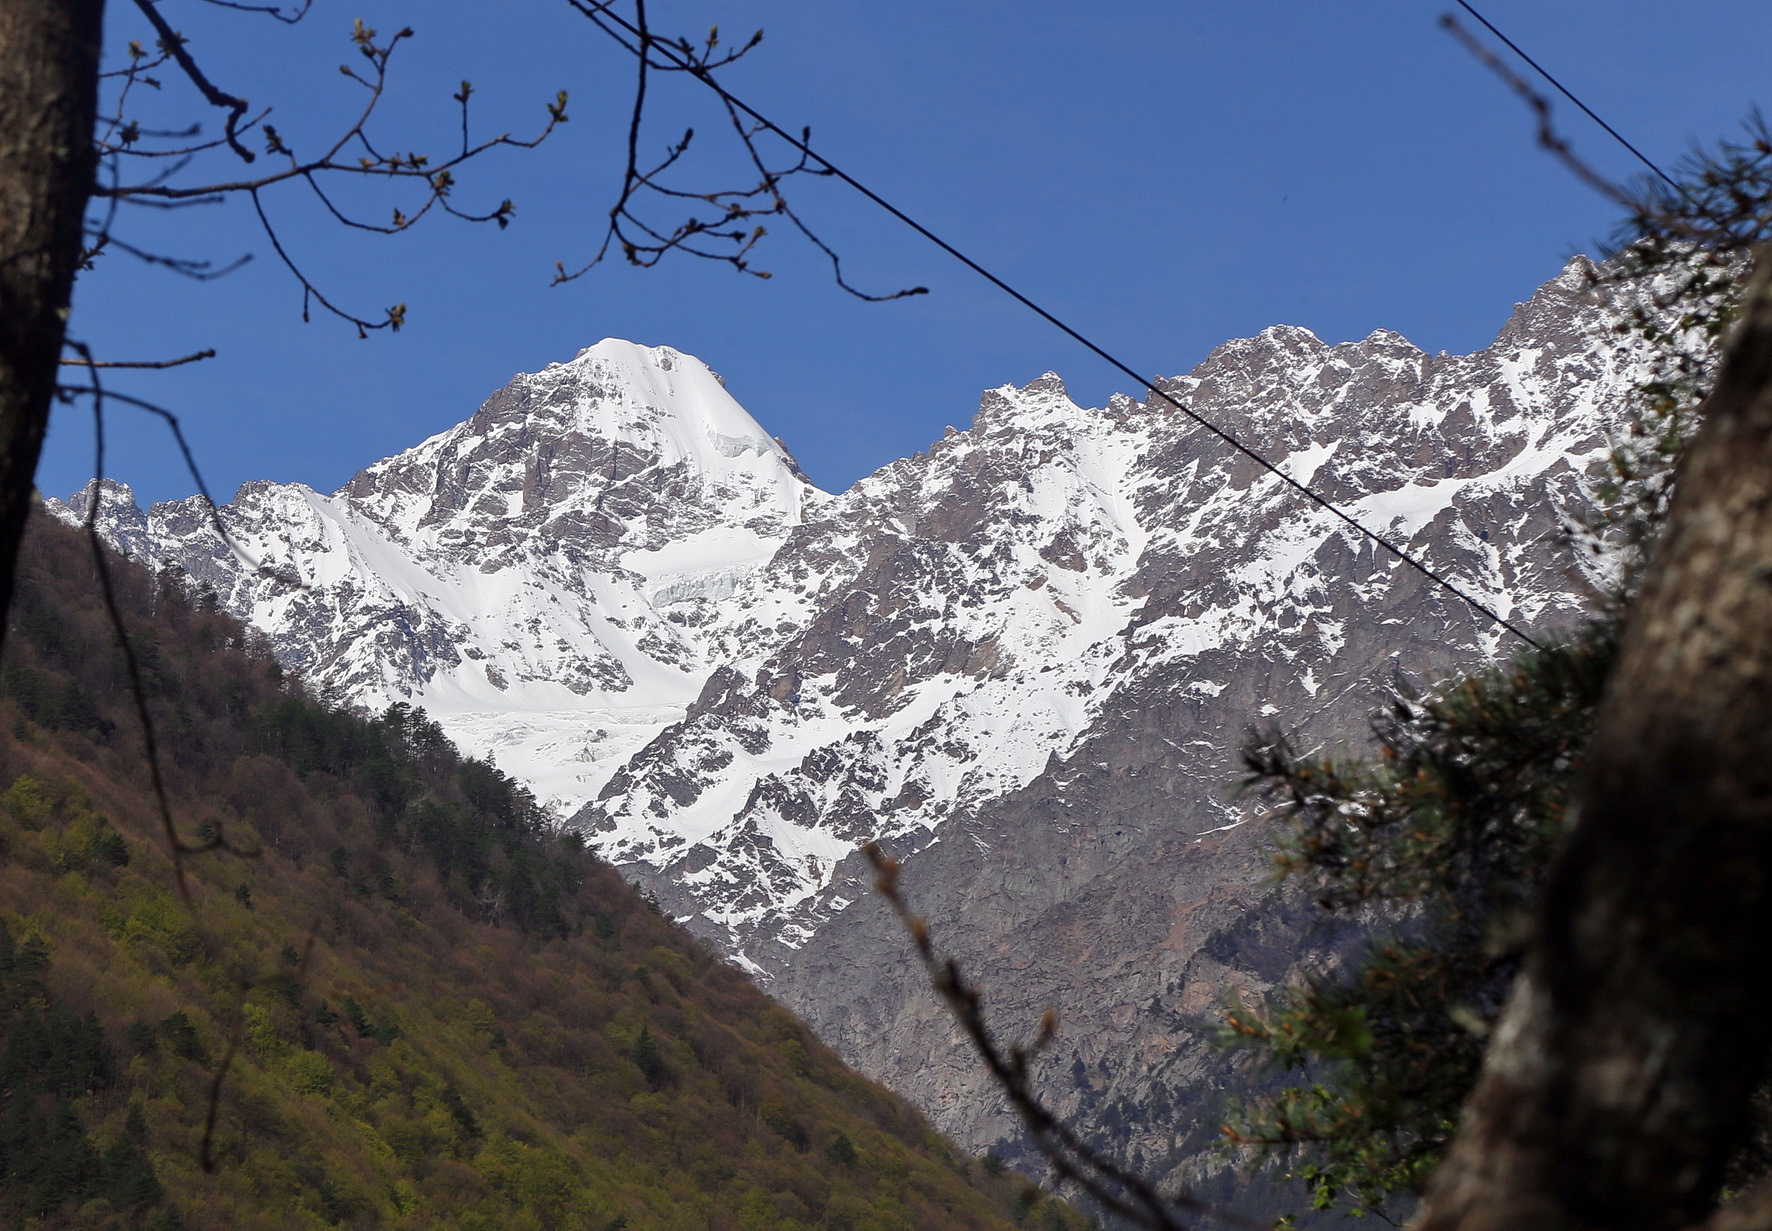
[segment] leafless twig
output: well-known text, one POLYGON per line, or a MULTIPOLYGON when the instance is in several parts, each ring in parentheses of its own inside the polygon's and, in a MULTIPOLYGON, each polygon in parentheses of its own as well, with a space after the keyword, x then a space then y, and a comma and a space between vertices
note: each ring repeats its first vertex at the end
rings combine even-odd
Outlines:
MULTIPOLYGON (((252 113, 248 101, 216 86, 192 54, 187 39, 169 26, 153 0, 135 0, 157 34, 154 54, 131 42, 129 65, 106 76, 117 80, 116 94, 102 119, 95 146, 107 173, 92 195, 105 203, 105 215, 89 227, 88 264, 108 246, 192 278, 213 279, 238 268, 248 257, 216 269, 209 262, 150 253, 115 238, 116 206, 121 203, 164 208, 216 203, 240 195, 250 196, 256 217, 274 251, 302 288, 304 321, 314 304, 351 325, 364 337, 370 330, 398 330, 406 319, 406 306, 398 303, 376 319, 344 308, 314 285, 285 245, 266 207, 263 193, 286 184, 303 184, 335 219, 349 228, 389 235, 404 232, 435 210, 466 221, 508 226, 516 207, 508 198, 483 212, 460 208, 453 202, 460 167, 498 148, 534 149, 567 119, 565 90, 546 106, 547 120, 532 138, 505 134, 473 140, 468 107, 473 87, 465 81, 453 98, 461 110, 461 146, 439 159, 417 151, 385 148, 369 129, 388 92, 390 63, 399 45, 414 34, 406 27, 385 40, 358 20, 350 37, 361 62, 341 66, 341 73, 365 91, 364 105, 345 129, 314 155, 302 158, 269 120, 270 107, 252 113), (129 99, 136 86, 163 88, 152 70, 173 63, 207 104, 226 112, 221 137, 202 140, 200 125, 172 130, 148 130, 128 116, 129 99), (417 189, 418 198, 383 222, 354 216, 341 207, 323 182, 333 177, 388 180, 417 189), (182 175, 193 159, 224 148, 255 169, 261 155, 244 144, 255 133, 273 166, 253 174, 191 181, 182 175), (129 159, 169 160, 169 167, 147 178, 125 177, 122 168, 129 159)), ((209 0, 217 5, 294 21, 306 13, 307 4, 289 14, 277 7, 209 0)))
POLYGON ((64 358, 60 361, 63 366, 114 369, 148 369, 163 370, 215 357, 216 352, 212 347, 174 359, 159 361, 96 361, 88 357, 64 358))
POLYGON ((228 146, 246 163, 251 164, 257 156, 240 144, 238 125, 250 105, 247 101, 224 92, 211 83, 185 48, 184 37, 172 30, 158 10, 156 0, 136 0, 136 6, 147 18, 158 36, 158 45, 164 54, 169 56, 211 105, 226 110, 225 139, 228 146))
POLYGON ((650 73, 687 74, 711 83, 713 73, 743 58, 762 42, 761 29, 735 50, 722 50, 717 26, 699 46, 686 38, 664 39, 650 31, 644 0, 635 0, 632 22, 613 11, 615 0, 567 0, 570 5, 636 58, 636 82, 627 135, 627 156, 622 182, 598 251, 579 268, 568 271, 563 262, 556 262, 555 285, 584 276, 617 250, 632 265, 649 269, 674 252, 727 264, 740 273, 767 280, 772 274, 753 265, 755 247, 768 234, 764 219, 784 218, 830 260, 836 284, 854 297, 875 303, 928 293, 920 286, 879 294, 865 292, 846 281, 838 254, 794 211, 782 188, 794 176, 830 176, 802 147, 787 164, 773 165, 759 144, 767 130, 744 118, 722 94, 726 117, 757 179, 733 188, 689 190, 673 186, 661 178, 689 153, 696 132, 691 127, 650 163, 643 163, 641 148, 650 73), (656 199, 686 203, 690 216, 672 226, 650 220, 639 210, 642 202, 656 199))
MULTIPOLYGON (((64 401, 81 396, 93 396, 96 408, 103 399, 124 403, 160 418, 167 426, 196 485, 210 524, 229 551, 251 571, 295 589, 306 589, 308 584, 299 577, 263 564, 244 548, 228 529, 220 516, 220 507, 214 499, 202 475, 178 417, 169 410, 140 398, 114 390, 96 391, 95 386, 58 386, 57 393, 64 401)), ((100 434, 98 454, 103 461, 102 422, 97 426, 100 434)), ((102 363, 82 364, 76 366, 101 368, 114 366, 102 363)))
POLYGON ((1575 175, 1597 191, 1629 210, 1635 210, 1640 204, 1639 198, 1622 186, 1597 171, 1575 153, 1570 142, 1557 131, 1552 121, 1552 113, 1550 101, 1448 12, 1439 19, 1442 26, 1476 58, 1498 76, 1526 103, 1536 118, 1538 143, 1562 162, 1575 175))
MULTIPOLYGON (((67 344, 81 354, 78 365, 91 371, 90 384, 82 389, 63 390, 64 394, 86 394, 92 398, 95 433, 95 477, 90 487, 82 526, 89 543, 102 597, 124 663, 132 700, 140 727, 150 782, 179 896, 192 918, 194 930, 210 962, 223 961, 224 945, 205 925, 185 872, 187 858, 214 850, 252 861, 262 856, 262 849, 234 844, 217 821, 211 837, 195 842, 187 841, 178 831, 161 763, 160 747, 149 707, 140 664, 121 611, 107 549, 96 525, 102 497, 105 449, 104 404, 107 398, 145 404, 104 388, 97 371, 110 365, 94 360, 85 344, 71 340, 67 344)), ((276 976, 251 977, 239 972, 233 979, 235 993, 226 1046, 209 1083, 203 1132, 197 1149, 199 1163, 205 1172, 215 1172, 214 1140, 226 1081, 244 1036, 246 997, 276 976)), ((306 972, 318 929, 318 918, 310 924, 296 973, 306 972)), ((160 408, 147 407, 168 419, 194 472, 196 468, 174 417, 160 408)), ((168 363, 130 366, 173 366, 168 363)))
MULTIPOLYGON (((1663 253, 1670 247, 1708 253, 1717 265, 1742 258, 1772 238, 1772 216, 1764 186, 1772 171, 1772 143, 1765 122, 1756 111, 1747 121, 1748 141, 1722 142, 1714 152, 1699 151, 1687 157, 1672 177, 1650 162, 1656 176, 1627 185, 1607 177, 1575 153, 1570 141, 1555 129, 1549 100, 1448 12, 1441 17, 1441 25, 1524 101, 1535 117, 1538 143, 1579 179, 1627 211, 1620 249, 1649 247, 1663 253)), ((1632 153, 1648 162, 1638 150, 1618 137, 1632 153)))
POLYGON ((105 391, 87 346, 71 339, 68 344, 79 352, 91 373, 89 386, 81 390, 92 398, 95 437, 94 480, 89 488, 83 527, 90 544, 104 604, 118 642, 142 735, 149 779, 180 896, 188 908, 194 908, 184 867, 184 857, 219 849, 245 858, 259 858, 257 849, 231 846, 219 824, 211 838, 193 844, 178 834, 162 769, 156 730, 149 709, 139 660, 129 635, 118 603, 107 551, 96 523, 102 498, 105 449, 104 400, 123 396, 105 391))
POLYGON ((314 0, 303 0, 299 6, 288 12, 280 6, 245 4, 232 0, 203 0, 203 2, 216 7, 266 15, 286 24, 297 24, 310 10, 314 0))

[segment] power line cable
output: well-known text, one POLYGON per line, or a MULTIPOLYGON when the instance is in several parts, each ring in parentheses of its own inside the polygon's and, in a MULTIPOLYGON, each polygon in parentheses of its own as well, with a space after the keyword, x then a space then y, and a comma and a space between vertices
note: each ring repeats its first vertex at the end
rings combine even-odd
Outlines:
POLYGON ((675 67, 694 76, 729 104, 824 168, 828 172, 1112 366, 1123 373, 1331 515, 1480 614, 1534 648, 1544 648, 1534 637, 1425 563, 1394 544, 1248 446, 1158 386, 1157 378, 1147 377, 1023 293, 814 150, 807 140, 794 136, 731 93, 704 68, 670 44, 642 31, 605 5, 581 9, 628 51, 644 56, 649 48, 668 58, 675 67), (599 15, 622 27, 636 40, 633 46, 597 21, 599 15))
POLYGON ((1659 166, 1590 108, 1578 97, 1465 0, 1453 0, 1509 48, 1545 80, 1670 187, 1683 194, 1685 190, 1659 166))

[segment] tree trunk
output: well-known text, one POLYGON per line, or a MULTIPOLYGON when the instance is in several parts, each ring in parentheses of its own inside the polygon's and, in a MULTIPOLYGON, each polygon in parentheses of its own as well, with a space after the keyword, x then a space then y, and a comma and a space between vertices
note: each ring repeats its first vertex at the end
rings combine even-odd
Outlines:
POLYGON ((96 168, 93 143, 104 0, 0 0, 0 639, 12 593, 19 545, 33 501, 34 477, 52 401, 73 281, 83 244, 82 224, 96 168))
POLYGON ((1749 1095, 1763 1074, 1772 1019, 1772 597, 1772 263, 1762 251, 1741 322, 1682 468, 1666 531, 1627 621, 1619 660, 1602 709, 1571 844, 1551 876, 1533 952, 1497 1028, 1461 1131, 1427 1194, 1417 1231, 1543 1231, 1678 1228, 1698 1222, 1713 1208, 1725 1162, 1745 1136, 1749 1095))

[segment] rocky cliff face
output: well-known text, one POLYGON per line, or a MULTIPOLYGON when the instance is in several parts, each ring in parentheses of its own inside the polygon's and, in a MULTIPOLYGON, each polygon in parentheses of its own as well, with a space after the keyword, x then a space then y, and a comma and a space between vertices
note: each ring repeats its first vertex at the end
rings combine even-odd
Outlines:
MULTIPOLYGON (((1231 791, 1242 732, 1265 717, 1319 741, 1357 737, 1385 682, 1399 671, 1428 676, 1507 652, 1508 636, 1156 399, 1077 407, 1056 376, 987 393, 971 426, 831 497, 818 491, 695 359, 611 341, 500 391, 468 422, 367 470, 331 497, 293 485, 249 484, 220 516, 262 569, 246 568, 189 500, 138 511, 117 489, 103 516, 135 552, 181 565, 272 636, 285 661, 351 700, 426 704, 462 742, 529 780, 677 915, 724 947, 858 1065, 915 1098, 964 1143, 1017 1150, 1015 1131, 925 992, 898 931, 866 887, 857 844, 875 836, 906 858, 906 888, 986 986, 1004 1023, 1029 1025, 1052 1003, 1068 1025, 1045 1064, 1059 1106, 1154 1170, 1184 1167, 1206 1137, 1226 1063, 1203 1043, 1201 1026, 1227 986, 1259 993, 1297 966, 1306 922, 1265 887, 1261 828, 1231 791)), ((1602 452, 1634 365, 1574 266, 1518 308, 1493 346, 1470 356, 1428 356, 1393 333, 1332 347, 1290 326, 1222 346, 1168 390, 1513 620, 1543 630, 1578 618, 1581 586, 1558 539, 1560 511, 1602 452)))

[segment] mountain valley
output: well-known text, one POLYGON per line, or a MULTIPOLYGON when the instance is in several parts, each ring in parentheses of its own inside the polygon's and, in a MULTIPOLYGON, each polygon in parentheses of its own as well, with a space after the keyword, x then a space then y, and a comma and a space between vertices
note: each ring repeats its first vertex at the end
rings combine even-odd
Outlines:
MULTIPOLYGON (((321 495, 298 484, 248 483, 215 517, 198 497, 140 509, 122 484, 101 485, 100 528, 129 557, 189 576, 318 692, 378 714, 394 703, 421 707, 456 741, 526 784, 603 857, 800 1015, 846 1060, 905 1095, 964 1146, 1036 1167, 1019 1129, 924 986, 897 923, 872 892, 859 844, 873 838, 904 860, 906 893, 986 989, 993 1014, 1013 1033, 1054 1005, 1064 1026, 1040 1069, 1056 1108, 1149 1173, 1194 1178, 1224 1171, 1210 1147, 1222 1093, 1241 1079, 1207 1037, 1226 992, 1258 996, 1292 976, 1316 949, 1305 913, 1269 885, 1259 803, 1235 797, 1241 736, 1254 722, 1280 723, 1307 746, 1357 741, 1387 685, 1506 655, 1509 634, 1297 495, 1155 396, 1079 407, 1056 374, 987 392, 969 426, 835 494, 820 491, 701 361, 611 339, 496 391, 471 418, 321 495)), ((1468 356, 1428 355, 1394 333, 1331 346, 1295 326, 1228 343, 1161 387, 1509 619, 1539 632, 1573 627, 1590 591, 1562 532, 1618 421, 1640 359, 1576 261, 1517 308, 1492 346, 1468 356)), ((85 493, 48 508, 77 522, 85 493)))
POLYGON ((39 517, 27 537, 0 675, 0 1165, 0 1212, 10 1225, 113 1231, 282 1231, 329 1226, 447 1231, 1003 1230, 1028 1223, 1080 1231, 1083 1219, 1019 1179, 957 1152, 903 1099, 860 1077, 717 954, 666 919, 489 763, 459 754, 433 723, 403 707, 371 720, 321 704, 269 657, 263 640, 173 579, 110 560, 106 586, 135 654, 169 812, 160 816, 134 694, 86 538, 39 517))

